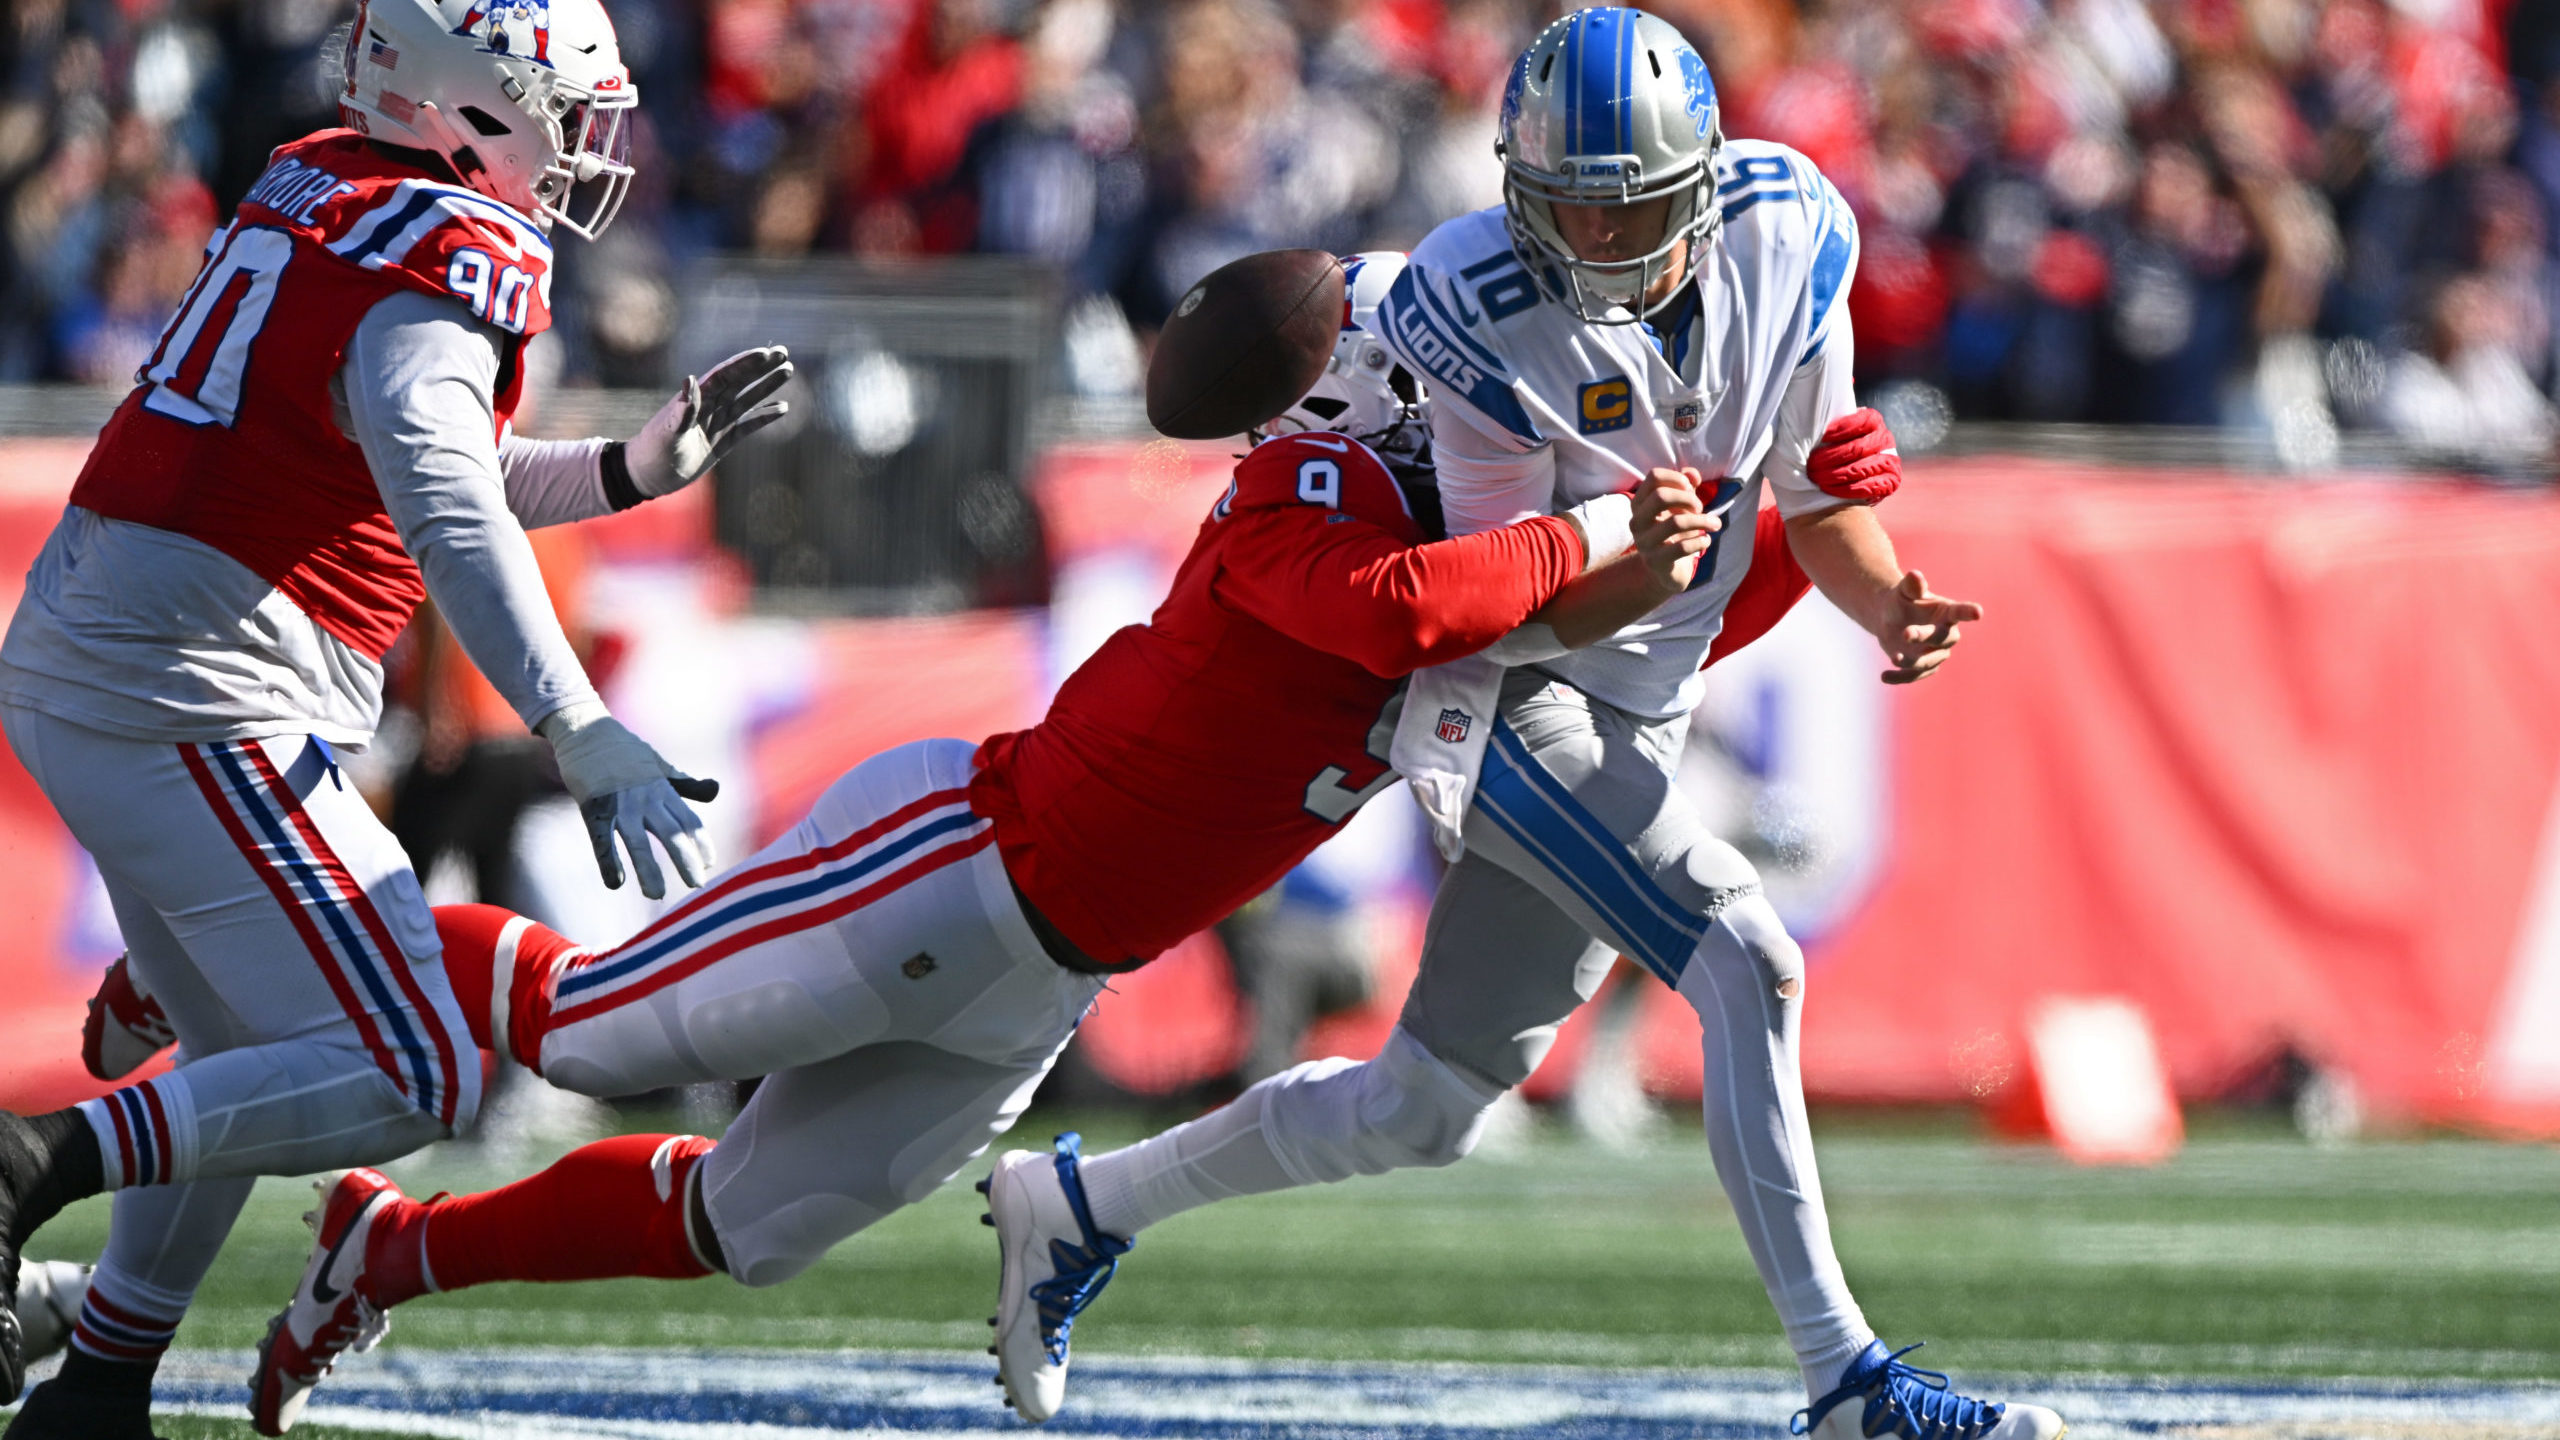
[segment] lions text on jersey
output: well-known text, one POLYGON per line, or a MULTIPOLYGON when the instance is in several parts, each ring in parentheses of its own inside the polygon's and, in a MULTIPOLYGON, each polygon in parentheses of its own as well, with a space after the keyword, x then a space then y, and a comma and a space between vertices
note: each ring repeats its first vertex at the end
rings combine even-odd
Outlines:
MULTIPOLYGON (((1731 141, 1722 148, 1715 181, 1723 227, 1690 266, 1697 301, 1667 335, 1646 324, 1587 324, 1543 290, 1512 246, 1500 206, 1447 221, 1423 241, 1382 307, 1379 330, 1404 361, 1434 385, 1434 446, 1450 532, 1467 534, 1628 488, 1652 467, 1692 467, 1719 484, 1713 502, 1746 519, 1757 509, 1764 478, 1789 518, 1837 505, 1806 478, 1806 460, 1830 420, 1852 409, 1853 346, 1845 298, 1859 248, 1854 217, 1831 185, 1804 156, 1773 142, 1731 141)), ((1611 639, 1544 667, 1598 698, 1638 715, 1667 716, 1695 708, 1698 675, 1749 560, 1754 526, 1730 523, 1687 593, 1611 639)))

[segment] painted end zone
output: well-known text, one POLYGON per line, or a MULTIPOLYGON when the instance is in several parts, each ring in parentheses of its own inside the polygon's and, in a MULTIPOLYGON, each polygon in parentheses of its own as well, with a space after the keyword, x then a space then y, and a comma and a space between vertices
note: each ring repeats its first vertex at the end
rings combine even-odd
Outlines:
MULTIPOLYGON (((511 1434, 566 1440, 774 1440, 818 1434, 1024 1435, 999 1404, 987 1361, 916 1352, 554 1351, 403 1351, 397 1346, 347 1360, 326 1384, 307 1418, 314 1424, 471 1440, 511 1434)), ((1554 1368, 1464 1365, 1343 1365, 1101 1357, 1078 1362, 1072 1402, 1046 1431, 1133 1440, 1526 1440, 1706 1440, 1780 1436, 1802 1398, 1778 1371, 1554 1368)), ((2209 1440, 2327 1440, 2348 1436, 2409 1440, 2511 1440, 2560 1434, 2560 1386, 2340 1381, 2275 1384, 2162 1380, 2003 1377, 1977 1392, 2031 1398, 2061 1410, 2076 1437, 2173 1436, 2209 1440)), ((171 1354, 159 1377, 163 1405, 199 1414, 241 1414, 248 1353, 184 1351, 171 1354)))

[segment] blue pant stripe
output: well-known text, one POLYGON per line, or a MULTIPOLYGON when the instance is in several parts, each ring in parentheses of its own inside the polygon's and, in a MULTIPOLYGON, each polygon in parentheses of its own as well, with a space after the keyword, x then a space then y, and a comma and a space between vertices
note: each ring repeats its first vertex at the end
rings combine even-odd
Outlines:
POLYGON ((1577 830, 1604 864, 1612 868, 1643 911, 1649 911, 1655 921, 1683 932, 1692 945, 1703 935, 1703 926, 1693 911, 1665 893, 1616 836, 1571 793, 1570 789, 1538 763, 1507 724, 1500 724, 1494 737, 1496 747, 1509 744, 1512 763, 1529 785, 1541 793, 1565 823, 1577 830))
POLYGON ((1494 821, 1542 862, 1604 919, 1649 967, 1668 984, 1675 983, 1698 939, 1698 931, 1651 913, 1610 860, 1610 849, 1598 844, 1526 776, 1522 762, 1500 744, 1505 729, 1499 725, 1476 801, 1494 821))
POLYGON ((415 1079, 412 1094, 421 1111, 437 1111, 436 1077, 426 1049, 414 1033, 406 1010, 364 940, 315 867, 300 851, 297 835, 272 809, 237 752, 236 745, 257 742, 225 742, 204 747, 222 768, 235 797, 278 856, 283 869, 337 942, 336 947, 400 1046, 415 1079))
MULTIPOLYGON (((1478 808, 1517 843, 1569 887, 1578 897, 1616 931, 1628 931, 1611 907, 1602 901, 1581 878, 1504 808, 1489 790, 1482 790, 1477 799, 1478 808)), ((1632 956, 1668 984, 1676 983, 1676 975, 1668 972, 1646 938, 1631 934, 1627 936, 1632 956)))
POLYGON ((958 801, 954 809, 938 820, 919 827, 843 866, 819 869, 811 878, 788 885, 752 892, 606 964, 585 968, 563 979, 557 990, 561 1000, 620 980, 682 953, 702 938, 765 911, 795 906, 858 882, 936 838, 979 823, 979 818, 958 801))

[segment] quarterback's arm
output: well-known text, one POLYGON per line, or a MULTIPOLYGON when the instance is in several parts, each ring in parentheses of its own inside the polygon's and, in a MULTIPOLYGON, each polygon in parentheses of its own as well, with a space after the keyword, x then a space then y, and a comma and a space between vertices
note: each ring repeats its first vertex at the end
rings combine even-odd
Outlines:
POLYGON ((1820 351, 1799 364, 1781 397, 1770 443, 1761 470, 1780 513, 1790 521, 1853 503, 1820 487, 1810 473, 1812 454, 1833 422, 1858 409, 1853 386, 1854 338, 1845 306, 1836 308, 1820 351))
POLYGON ((391 518, 447 624, 475 665, 532 729, 561 708, 597 699, 549 603, 534 553, 510 507, 494 415, 499 339, 456 301, 403 291, 379 302, 360 320, 348 345, 342 378, 350 419, 391 518))

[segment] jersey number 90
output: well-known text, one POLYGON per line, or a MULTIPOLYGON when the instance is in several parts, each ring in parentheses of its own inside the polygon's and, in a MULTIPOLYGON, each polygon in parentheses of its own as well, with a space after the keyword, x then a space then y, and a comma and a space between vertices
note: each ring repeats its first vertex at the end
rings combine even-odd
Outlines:
POLYGON ((237 419, 252 345, 265 322, 284 269, 294 253, 291 234, 268 226, 236 229, 204 267, 137 379, 151 387, 143 401, 145 408, 187 424, 231 426, 237 419))

